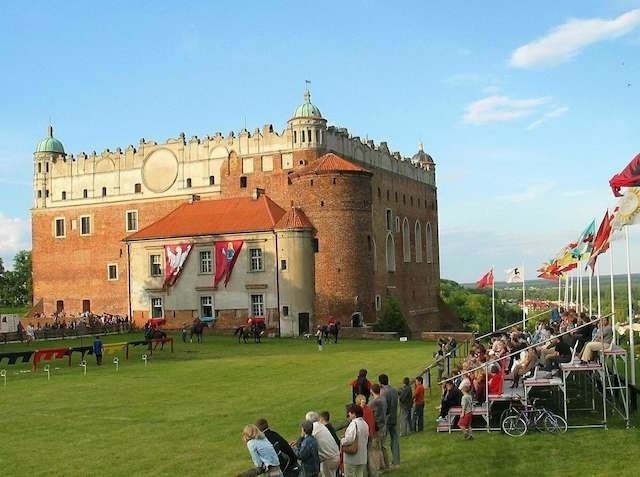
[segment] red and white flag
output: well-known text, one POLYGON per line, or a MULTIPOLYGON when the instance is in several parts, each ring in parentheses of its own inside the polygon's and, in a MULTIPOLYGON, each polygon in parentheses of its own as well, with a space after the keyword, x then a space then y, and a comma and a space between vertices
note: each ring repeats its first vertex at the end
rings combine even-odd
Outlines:
POLYGON ((243 240, 238 240, 234 241, 214 242, 215 264, 214 288, 223 280, 226 287, 231 277, 231 274, 243 244, 243 240))
POLYGON ((609 214, 609 211, 607 210, 599 227, 593 243, 592 251, 587 265, 592 269, 592 275, 594 272, 595 266, 598 256, 609 249, 611 232, 612 232, 612 223, 614 216, 609 214))
POLYGON ((165 288, 173 286, 177 280, 184 267, 184 265, 192 247, 191 243, 183 243, 175 245, 164 245, 165 265, 165 278, 163 286, 165 288))
POLYGON ((478 289, 479 288, 485 288, 485 287, 493 285, 494 281, 493 269, 492 269, 484 275, 476 284, 478 289))

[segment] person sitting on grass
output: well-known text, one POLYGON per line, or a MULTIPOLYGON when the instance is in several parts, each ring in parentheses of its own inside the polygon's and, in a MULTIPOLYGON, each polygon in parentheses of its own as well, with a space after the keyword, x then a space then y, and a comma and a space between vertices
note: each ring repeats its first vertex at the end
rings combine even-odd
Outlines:
POLYGON ((320 461, 317 441, 312 435, 314 423, 307 420, 301 423, 301 435, 297 442, 291 445, 298 458, 300 463, 300 477, 318 477, 320 474, 320 461))
POLYGON ((251 424, 244 427, 242 434, 242 438, 248 449, 257 472, 264 473, 269 477, 283 477, 280 467, 280 463, 273 445, 268 441, 263 433, 254 425, 251 424))

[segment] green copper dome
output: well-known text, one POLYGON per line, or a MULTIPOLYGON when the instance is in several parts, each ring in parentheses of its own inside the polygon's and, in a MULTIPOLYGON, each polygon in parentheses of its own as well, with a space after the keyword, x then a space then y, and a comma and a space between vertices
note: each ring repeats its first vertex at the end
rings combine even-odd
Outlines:
POLYGON ((310 101, 310 93, 307 89, 304 94, 304 103, 297 107, 294 113, 292 118, 322 118, 320 110, 314 105, 310 101))
POLYGON ((48 131, 48 136, 44 139, 38 144, 35 153, 52 153, 65 154, 64 147, 62 143, 57 139, 53 137, 53 130, 52 126, 49 126, 48 131))

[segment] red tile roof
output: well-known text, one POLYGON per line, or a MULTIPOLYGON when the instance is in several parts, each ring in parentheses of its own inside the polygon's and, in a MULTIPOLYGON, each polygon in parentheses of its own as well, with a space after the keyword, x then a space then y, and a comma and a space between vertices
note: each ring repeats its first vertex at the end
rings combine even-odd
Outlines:
POLYGON ((276 230, 280 229, 304 229, 315 228, 311 222, 301 209, 296 207, 291 207, 282 217, 274 227, 276 230))
POLYGON ((344 159, 333 153, 327 153, 319 158, 311 164, 291 174, 293 176, 299 176, 311 174, 319 174, 337 172, 360 173, 371 174, 369 171, 344 159))
POLYGON ((152 224, 129 236, 126 240, 131 241, 147 239, 171 237, 187 237, 231 233, 273 230, 276 223, 285 215, 285 211, 268 197, 263 195, 256 200, 249 197, 228 199, 196 201, 192 203, 185 203, 167 215, 152 224))

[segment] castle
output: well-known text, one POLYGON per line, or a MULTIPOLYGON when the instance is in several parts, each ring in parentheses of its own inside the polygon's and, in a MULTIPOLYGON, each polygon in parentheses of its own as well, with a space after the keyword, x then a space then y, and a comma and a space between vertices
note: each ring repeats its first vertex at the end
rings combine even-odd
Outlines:
POLYGON ((163 143, 141 139, 138 146, 74 156, 66 153, 50 126, 48 137, 39 143, 34 154, 34 206, 32 210, 34 308, 45 313, 90 311, 130 315, 139 325, 151 318, 164 319, 171 328, 198 317, 216 320, 216 326, 230 328, 245 323, 249 316, 261 316, 282 335, 299 335, 332 317, 344 324, 360 321, 375 323, 388 296, 396 297, 413 331, 442 329, 453 325, 440 313, 437 193, 434 160, 421 149, 410 159, 390 151, 387 145, 351 136, 346 129, 329 126, 307 91, 281 134, 270 123, 254 131, 188 138, 182 134, 163 143), (219 244, 226 244, 224 251, 232 261, 218 262, 219 244), (218 267, 230 267, 223 280, 218 282, 218 267), (177 275, 168 283, 170 264, 177 275), (183 261, 171 264, 179 254, 183 261))

